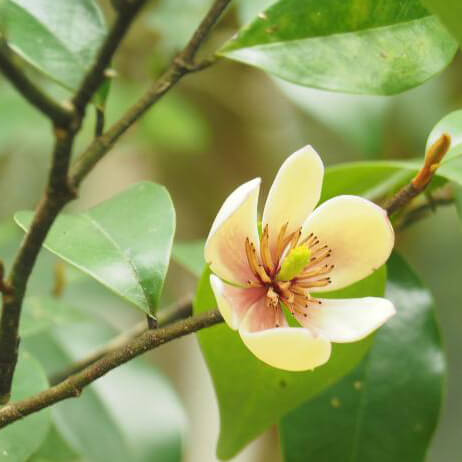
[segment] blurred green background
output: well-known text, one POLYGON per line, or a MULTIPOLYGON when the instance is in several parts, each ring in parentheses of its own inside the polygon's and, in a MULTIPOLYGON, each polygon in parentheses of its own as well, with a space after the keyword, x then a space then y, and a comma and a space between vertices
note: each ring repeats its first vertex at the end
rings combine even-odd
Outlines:
MULTIPOLYGON (((139 180, 146 179, 164 184, 171 193, 177 212, 177 238, 183 240, 204 238, 217 211, 226 197, 236 186, 256 176, 262 176, 264 197, 279 166, 286 156, 306 144, 312 144, 328 165, 362 159, 412 158, 423 154, 427 135, 436 122, 449 112, 462 107, 462 60, 459 55, 452 65, 441 75, 418 88, 394 97, 371 97, 337 94, 303 88, 274 79, 264 73, 237 63, 223 61, 200 73, 188 76, 134 127, 130 130, 83 184, 79 199, 70 206, 71 211, 86 208, 108 198, 139 180)), ((462 402, 460 392, 462 388, 462 325, 460 263, 462 259, 461 226, 454 207, 446 207, 398 235, 398 247, 433 291, 449 360, 448 393, 440 424, 428 458, 430 462, 459 460, 462 449, 462 402)), ((113 64, 118 74, 112 85, 107 108, 107 123, 117 120, 126 108, 137 99, 185 42, 199 20, 209 2, 196 0, 165 0, 152 3, 133 28, 113 64)), ((35 207, 45 183, 52 141, 51 128, 46 120, 26 103, 5 80, 0 80, 0 198, 0 217, 13 236, 22 234, 8 225, 15 211, 35 207)), ((213 390, 194 338, 187 338, 157 350, 152 357, 173 380, 187 411, 191 425, 186 452, 187 461, 213 461, 218 420, 213 390)), ((77 291, 73 302, 86 304, 86 311, 99 310, 98 314, 120 327, 139 318, 135 310, 128 310, 101 288, 82 299, 77 291)), ((277 461, 277 432, 271 430, 236 459, 240 461, 277 461)), ((164 297, 166 303, 194 290, 195 281, 184 269, 172 264, 164 297)), ((244 7, 241 12, 231 11, 208 45, 212 48, 231 35, 246 12, 244 7)), ((94 116, 90 109, 74 155, 78 154, 93 136, 94 116)), ((0 255, 7 260, 11 250, 5 239, 0 244, 0 255)), ((51 273, 48 283, 39 289, 47 291, 52 285, 51 273)))

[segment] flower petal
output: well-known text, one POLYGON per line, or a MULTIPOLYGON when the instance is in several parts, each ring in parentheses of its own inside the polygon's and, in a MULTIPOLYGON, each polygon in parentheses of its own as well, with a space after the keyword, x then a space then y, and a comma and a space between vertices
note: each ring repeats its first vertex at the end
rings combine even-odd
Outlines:
POLYGON ((299 317, 297 318, 301 324, 333 342, 340 343, 354 342, 363 339, 383 324, 397 312, 392 303, 387 299, 375 297, 364 297, 366 298, 346 299, 319 299, 323 302, 321 305, 311 309, 307 318, 299 317))
POLYGON ((265 296, 266 292, 266 289, 258 287, 259 288, 243 288, 235 287, 225 283, 215 275, 210 275, 210 281, 217 303, 219 310, 229 327, 235 330, 238 328, 240 322, 247 312, 250 307, 265 296))
POLYGON ((259 241, 257 225, 257 205, 261 178, 257 178, 238 187, 226 200, 222 206, 213 224, 205 245, 204 253, 206 262, 210 265, 212 271, 225 280, 236 284, 245 285, 249 280, 254 281, 256 280, 248 264, 245 249, 245 241, 247 237, 255 246, 259 253, 259 241))
POLYGON ((251 332, 249 324, 255 315, 253 307, 248 313, 242 322, 239 331, 241 338, 248 349, 260 360, 273 367, 290 371, 300 371, 311 370, 325 363, 329 359, 331 352, 331 343, 322 336, 313 336, 309 330, 304 328, 286 327, 272 328, 251 332))
POLYGON ((291 233, 300 227, 319 201, 321 193, 324 170, 322 161, 314 149, 310 146, 306 146, 288 157, 282 165, 279 170, 269 192, 262 217, 263 229, 268 223, 270 249, 274 250, 281 227, 288 222, 287 233, 291 233))
POLYGON ((322 262, 335 265, 332 271, 328 274, 332 282, 328 286, 316 288, 316 292, 335 290, 345 287, 368 276, 386 262, 393 248, 394 242, 394 231, 385 211, 374 203, 358 196, 343 195, 330 199, 317 208, 308 218, 303 225, 302 238, 312 232, 319 238, 321 245, 326 244, 332 251, 332 256, 322 262))

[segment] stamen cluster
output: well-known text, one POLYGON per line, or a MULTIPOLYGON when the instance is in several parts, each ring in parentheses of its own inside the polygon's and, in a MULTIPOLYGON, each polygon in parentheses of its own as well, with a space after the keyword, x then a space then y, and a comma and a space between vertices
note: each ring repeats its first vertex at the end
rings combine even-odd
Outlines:
POLYGON ((262 287, 267 289, 266 296, 266 307, 274 311, 275 321, 275 326, 279 327, 280 323, 279 319, 282 314, 281 301, 286 306, 294 317, 300 316, 309 317, 309 308, 315 305, 321 305, 321 301, 311 296, 310 292, 313 288, 326 286, 331 283, 331 279, 327 276, 335 266, 327 261, 332 255, 332 251, 326 244, 322 245, 318 237, 311 233, 301 241, 302 228, 290 233, 287 232, 288 222, 279 231, 275 249, 271 250, 269 244, 269 229, 267 224, 262 233, 259 253, 248 237, 245 241, 245 250, 249 266, 255 277, 255 281, 248 281, 248 287, 262 287), (308 262, 301 271, 289 280, 281 279, 281 269, 285 260, 295 248, 305 246, 309 251, 309 257, 308 262))

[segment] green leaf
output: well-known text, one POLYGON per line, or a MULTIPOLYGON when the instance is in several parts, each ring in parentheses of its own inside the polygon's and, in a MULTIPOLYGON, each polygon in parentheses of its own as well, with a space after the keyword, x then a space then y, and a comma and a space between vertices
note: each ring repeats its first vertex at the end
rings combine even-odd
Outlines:
POLYGON ((77 88, 87 70, 91 67, 97 52, 104 38, 106 30, 103 16, 95 0, 58 1, 54 0, 6 0, 6 4, 3 8, 5 32, 9 45, 17 54, 36 69, 68 89, 72 90, 77 88))
MULTIPOLYGON (((50 414, 49 410, 43 410, 6 427, 0 431, 0 460, 7 462, 19 462, 26 461, 30 456, 42 443, 47 435, 50 423, 50 414)), ((45 374, 39 363, 26 352, 22 351, 20 355, 13 382, 12 393, 12 401, 24 399, 36 394, 48 387, 48 382, 45 374)))
POLYGON ((24 305, 22 311, 23 313, 21 318, 20 333, 21 338, 36 334, 43 330, 49 329, 55 326, 83 321, 85 317, 82 312, 71 305, 51 296, 32 296, 25 299, 24 305))
MULTIPOLYGON (((334 344, 331 358, 327 364, 312 371, 302 372, 289 372, 273 368, 260 361, 247 350, 240 338, 239 334, 223 324, 198 332, 198 338, 214 384, 220 411, 220 434, 217 451, 218 457, 222 459, 229 459, 239 452, 243 447, 268 427, 276 422, 286 413, 308 399, 312 398, 345 375, 360 361, 372 343, 372 335, 360 342, 348 344, 334 344)), ((342 291, 337 291, 336 296, 345 297, 354 297, 370 295, 383 296, 386 275, 383 267, 367 278, 342 291)), ((201 280, 194 306, 195 313, 204 312, 217 306, 209 282, 210 271, 206 270, 201 280)))
MULTIPOLYGON (((92 462, 150 462, 158 460, 164 462, 180 462, 186 423, 185 413, 175 392, 166 378, 152 365, 148 364, 142 359, 136 359, 105 376, 86 389, 77 400, 66 400, 53 407, 53 419, 62 436, 72 450, 82 455, 85 460, 92 462)), ((26 339, 27 345, 32 348, 43 362, 50 376, 62 371, 71 363, 85 356, 110 340, 115 334, 112 329, 93 323, 83 323, 26 339)))
POLYGON ((388 462, 392 460, 411 462, 422 462, 438 419, 444 385, 445 361, 434 313, 433 301, 431 295, 404 260, 394 254, 388 262, 387 296, 396 306, 398 313, 379 330, 369 354, 354 372, 313 400, 303 405, 286 416, 281 423, 281 439, 286 462, 304 462, 311 459, 320 462, 330 462, 336 460, 347 460, 351 462, 388 462))
MULTIPOLYGON (((169 262, 175 226, 175 217, 174 208, 167 190, 163 187, 154 183, 142 182, 85 212, 73 215, 60 215, 50 231, 44 245, 49 250, 94 278, 117 294, 147 313, 154 313, 158 304, 169 262)), ((15 217, 16 222, 24 229, 28 229, 33 217, 32 212, 18 212, 15 217)))
POLYGON ((250 2, 247 0, 238 0, 235 4, 237 8, 238 18, 241 23, 246 23, 254 19, 254 17, 277 1, 275 0, 253 0, 250 2))
POLYGON ((195 241, 182 241, 174 243, 172 254, 175 261, 196 276, 200 278, 204 271, 206 264, 204 257, 204 250, 205 240, 197 240, 195 241))
POLYGON ((71 448, 57 429, 56 426, 52 425, 45 440, 36 453, 34 453, 32 457, 28 459, 28 462, 79 462, 80 456, 71 448))
POLYGON ((425 7, 427 8, 439 17, 442 22, 459 42, 459 44, 462 44, 462 31, 460 26, 462 22, 462 3, 458 0, 421 0, 425 7))
POLYGON ((437 18, 429 14, 420 4, 419 0, 280 0, 244 28, 220 50, 220 55, 255 66, 289 81, 306 86, 342 92, 387 95, 398 93, 419 85, 443 70, 452 60, 457 49, 457 44, 437 18))

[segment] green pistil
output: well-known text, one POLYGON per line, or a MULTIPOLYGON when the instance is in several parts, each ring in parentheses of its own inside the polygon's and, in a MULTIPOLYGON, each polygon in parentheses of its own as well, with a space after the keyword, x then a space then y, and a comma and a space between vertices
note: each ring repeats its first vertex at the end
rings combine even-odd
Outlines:
POLYGON ((282 281, 289 281, 291 280, 303 271, 310 261, 311 255, 311 251, 306 245, 302 245, 291 250, 286 257, 283 262, 280 270, 277 276, 277 280, 282 281))

